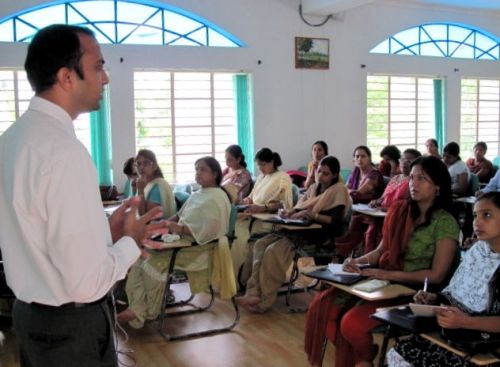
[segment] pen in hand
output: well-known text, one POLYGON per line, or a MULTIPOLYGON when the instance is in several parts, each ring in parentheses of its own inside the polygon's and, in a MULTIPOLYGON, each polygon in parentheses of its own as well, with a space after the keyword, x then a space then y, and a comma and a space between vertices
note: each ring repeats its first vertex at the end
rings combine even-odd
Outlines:
POLYGON ((428 284, 428 277, 425 277, 423 289, 423 292, 427 292, 428 284))

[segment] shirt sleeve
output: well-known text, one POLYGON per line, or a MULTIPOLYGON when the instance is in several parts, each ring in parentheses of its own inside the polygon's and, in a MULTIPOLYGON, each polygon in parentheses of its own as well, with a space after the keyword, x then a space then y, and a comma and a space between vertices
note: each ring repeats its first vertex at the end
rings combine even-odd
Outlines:
POLYGON ((45 214, 47 224, 46 241, 48 245, 48 253, 44 254, 59 272, 63 280, 63 286, 68 297, 75 302, 90 302, 104 296, 117 281, 124 278, 129 267, 136 261, 140 252, 133 239, 129 237, 123 237, 113 245, 108 221, 104 213, 97 184, 97 175, 91 159, 83 147, 75 146, 52 158, 47 170, 42 173, 41 181, 45 192, 45 214))

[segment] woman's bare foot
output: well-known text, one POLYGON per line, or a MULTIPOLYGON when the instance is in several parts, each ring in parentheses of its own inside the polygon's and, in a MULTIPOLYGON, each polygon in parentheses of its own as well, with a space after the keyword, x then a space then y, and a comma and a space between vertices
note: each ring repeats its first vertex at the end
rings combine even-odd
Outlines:
POLYGON ((266 311, 262 309, 257 305, 244 305, 245 309, 253 313, 263 313, 266 311))
POLYGON ((239 305, 244 306, 254 306, 261 302, 261 298, 257 296, 245 295, 246 296, 238 297, 237 296, 236 301, 239 305))
POLYGON ((129 309, 127 309, 121 312, 117 315, 117 319, 118 323, 123 324, 134 320, 138 318, 137 317, 135 313, 131 310, 129 309))

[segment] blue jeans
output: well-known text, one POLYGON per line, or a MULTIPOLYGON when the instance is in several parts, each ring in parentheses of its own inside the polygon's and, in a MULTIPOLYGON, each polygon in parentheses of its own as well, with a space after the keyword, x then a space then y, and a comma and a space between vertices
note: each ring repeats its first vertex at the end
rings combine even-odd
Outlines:
POLYGON ((82 307, 73 307, 69 306, 53 307, 27 303, 16 300, 13 311, 14 330, 15 330, 19 346, 21 363, 21 367, 65 367, 69 366, 76 367, 117 367, 117 359, 114 344, 111 318, 108 306, 105 301, 89 304, 82 307))

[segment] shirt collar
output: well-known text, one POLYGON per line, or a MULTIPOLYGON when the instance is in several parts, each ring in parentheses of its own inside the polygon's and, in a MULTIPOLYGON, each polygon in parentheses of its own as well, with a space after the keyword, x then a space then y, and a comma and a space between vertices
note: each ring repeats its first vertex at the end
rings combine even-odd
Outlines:
POLYGON ((37 96, 33 96, 30 102, 28 109, 36 111, 50 116, 60 123, 61 127, 73 136, 77 137, 74 129, 73 120, 69 114, 60 106, 46 99, 37 96))

